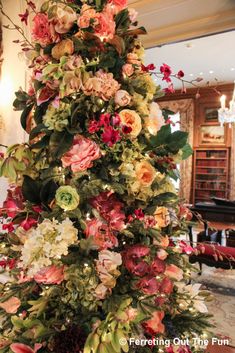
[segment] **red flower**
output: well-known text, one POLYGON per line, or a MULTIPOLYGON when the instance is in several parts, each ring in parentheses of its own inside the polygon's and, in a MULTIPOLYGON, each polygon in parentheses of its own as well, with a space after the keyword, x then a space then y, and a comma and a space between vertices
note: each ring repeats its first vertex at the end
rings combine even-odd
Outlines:
POLYGON ((37 100, 37 104, 38 106, 45 102, 46 102, 50 99, 55 96, 55 91, 51 89, 46 86, 47 87, 42 88, 39 92, 37 100))
POLYGON ((7 230, 8 232, 9 233, 14 231, 14 224, 11 222, 7 224, 3 224, 2 227, 3 230, 7 230))
POLYGON ((107 113, 105 114, 101 114, 100 117, 99 121, 100 125, 101 126, 105 126, 105 127, 110 125, 110 120, 111 114, 107 113))
POLYGON ((118 113, 114 113, 116 114, 112 117, 112 124, 115 126, 119 126, 121 122, 121 119, 118 113))
POLYGON ((87 238, 89 237, 93 237, 94 241, 94 245, 100 249, 98 250, 102 250, 115 247, 118 246, 118 241, 116 237, 113 234, 107 224, 103 223, 102 221, 95 218, 92 219, 87 221, 86 224, 86 228, 85 233, 87 238))
POLYGON ((36 226, 38 222, 34 219, 33 218, 30 218, 26 219, 20 223, 20 225, 23 229, 27 231, 33 227, 35 224, 36 226))
POLYGON ((162 321, 165 315, 163 311, 156 311, 152 314, 152 318, 149 320, 143 323, 143 327, 145 328, 146 332, 150 334, 150 335, 154 335, 158 333, 164 333, 165 331, 165 327, 162 323, 162 321))
POLYGON ((135 212, 134 213, 136 217, 138 220, 142 220, 144 217, 144 213, 142 209, 137 209, 133 211, 135 212))
POLYGON ((152 275, 156 275, 164 272, 166 268, 165 262, 164 261, 159 259, 160 258, 155 258, 151 265, 151 273, 152 275))
POLYGON ((92 134, 98 131, 99 131, 100 127, 100 126, 99 122, 95 120, 91 120, 88 124, 88 132, 92 134))
POLYGON ((142 64, 141 67, 142 71, 147 72, 157 69, 156 68, 154 64, 150 64, 146 66, 142 64))
POLYGON ((26 345, 22 343, 13 343, 12 345, 11 343, 10 349, 15 353, 35 353, 43 346, 40 344, 35 344, 34 349, 33 349, 27 345, 26 345))
POLYGON ((167 86, 169 87, 162 89, 166 92, 164 93, 174 93, 175 91, 172 83, 167 86))
POLYGON ((136 264, 130 272, 137 276, 142 277, 146 275, 148 272, 149 274, 149 264, 147 262, 143 261, 139 262, 137 265, 136 264))
POLYGON ((42 211, 42 207, 38 205, 34 206, 32 206, 32 210, 37 213, 41 213, 42 211))
POLYGON ((16 263, 16 260, 14 259, 4 259, 0 261, 0 267, 7 268, 5 267, 9 267, 10 270, 14 268, 16 263))
POLYGON ((184 73, 181 69, 179 72, 178 70, 177 77, 180 78, 184 77, 184 73))
POLYGON ((150 249, 145 245, 139 244, 137 244, 130 247, 130 248, 126 250, 126 254, 125 255, 127 258, 130 257, 134 259, 139 258, 146 256, 150 253, 150 249))
POLYGON ((147 276, 141 279, 136 283, 136 287, 142 291, 145 294, 151 295, 156 294, 159 288, 160 284, 155 277, 153 277, 150 275, 147 276))
POLYGON ((163 75, 162 81, 163 80, 165 80, 167 82, 171 82, 171 80, 170 76, 172 73, 171 67, 169 65, 165 64, 164 63, 161 67, 160 65, 160 71, 163 75))
POLYGON ((108 127, 105 127, 103 134, 101 135, 102 139, 102 141, 108 145, 110 147, 111 147, 117 142, 122 139, 121 138, 119 131, 118 131, 114 129, 110 126, 106 126, 108 127))
POLYGON ((125 125, 122 127, 122 132, 125 134, 129 134, 132 130, 133 129, 129 126, 125 125))
POLYGON ((28 24, 28 20, 29 12, 27 8, 24 14, 19 14, 20 19, 21 17, 21 22, 24 22, 27 26, 28 24))

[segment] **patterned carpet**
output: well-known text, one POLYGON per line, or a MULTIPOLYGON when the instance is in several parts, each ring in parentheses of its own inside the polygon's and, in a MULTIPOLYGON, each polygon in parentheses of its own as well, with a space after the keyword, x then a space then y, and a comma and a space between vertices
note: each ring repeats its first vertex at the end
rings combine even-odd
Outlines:
POLYGON ((235 270, 228 270, 218 269, 204 265, 203 267, 202 275, 194 274, 193 277, 193 282, 202 283, 203 287, 201 288, 207 289, 211 291, 214 297, 214 301, 207 303, 207 305, 209 312, 214 315, 213 323, 216 327, 212 330, 215 334, 230 339, 230 345, 235 346, 235 270))

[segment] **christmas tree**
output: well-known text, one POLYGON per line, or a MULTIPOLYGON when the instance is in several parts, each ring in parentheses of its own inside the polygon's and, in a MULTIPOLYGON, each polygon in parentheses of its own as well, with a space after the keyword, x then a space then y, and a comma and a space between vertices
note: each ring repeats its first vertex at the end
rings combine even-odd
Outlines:
MULTIPOLYGON (((1 235, 0 282, 0 352, 26 353, 41 352, 67 353, 176 352, 202 352, 194 339, 205 335, 209 326, 204 301, 207 294, 196 285, 186 285, 190 278, 190 266, 187 255, 193 250, 186 242, 177 240, 177 236, 188 233, 189 211, 181 205, 171 179, 178 179, 176 164, 192 153, 187 141, 187 133, 180 131, 172 132, 168 111, 161 111, 155 100, 162 95, 161 87, 156 87, 152 77, 155 69, 153 65, 143 66, 144 50, 138 36, 146 33, 143 27, 138 28, 135 10, 127 8, 127 0, 48 0, 38 10, 32 1, 27 1, 27 10, 19 17, 27 24, 29 14, 33 11, 31 43, 24 37, 21 43, 32 73, 28 91, 17 91, 14 109, 22 110, 21 125, 29 135, 28 142, 11 146, 1 158, 1 175, 9 178, 11 186, 1 212, 4 222, 1 235)), ((171 84, 171 69, 164 63, 160 68, 162 78, 171 84)), ((184 74, 179 70, 178 78, 184 74)))

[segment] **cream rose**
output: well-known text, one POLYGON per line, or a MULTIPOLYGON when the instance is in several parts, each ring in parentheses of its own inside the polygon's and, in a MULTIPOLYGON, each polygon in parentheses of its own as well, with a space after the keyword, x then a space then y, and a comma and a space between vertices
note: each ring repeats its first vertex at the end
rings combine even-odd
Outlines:
POLYGON ((115 95, 114 99, 116 104, 121 107, 126 106, 131 102, 131 97, 127 91, 123 90, 118 90, 115 95))
POLYGON ((157 133, 165 123, 164 117, 163 117, 161 109, 160 109, 158 104, 156 102, 152 102, 150 105, 150 112, 148 117, 146 118, 145 119, 145 126, 149 133, 153 135, 156 135, 157 133))
POLYGON ((135 169, 136 177, 140 185, 145 186, 150 186, 153 182, 156 176, 156 172, 153 166, 147 161, 136 162, 135 169))
POLYGON ((134 68, 132 64, 127 64, 129 63, 125 64, 124 64, 122 68, 122 72, 124 76, 130 77, 134 72, 134 68))
POLYGON ((54 18, 53 16, 53 20, 55 24, 55 31, 58 33, 62 34, 66 33, 70 30, 74 23, 77 19, 77 16, 73 9, 69 6, 64 5, 62 4, 58 4, 56 8, 56 12, 54 18))
POLYGON ((163 228, 169 225, 170 221, 170 215, 168 209, 166 207, 160 206, 162 207, 157 207, 156 212, 155 210, 154 216, 158 226, 162 228, 163 228))
POLYGON ((119 114, 121 121, 122 125, 124 125, 129 127, 132 129, 130 133, 129 132, 129 136, 134 138, 138 136, 141 131, 142 127, 141 120, 140 116, 133 110, 125 109, 126 110, 122 110, 119 114))

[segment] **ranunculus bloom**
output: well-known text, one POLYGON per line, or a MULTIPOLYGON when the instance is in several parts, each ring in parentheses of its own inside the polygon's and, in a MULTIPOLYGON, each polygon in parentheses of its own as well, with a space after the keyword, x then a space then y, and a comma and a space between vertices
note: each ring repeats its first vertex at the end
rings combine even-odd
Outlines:
POLYGON ((56 7, 56 11, 54 16, 52 19, 55 26, 55 31, 60 34, 62 34, 66 33, 70 30, 77 19, 77 16, 75 11, 69 6, 67 6, 63 4, 57 4, 56 7))
POLYGON ((90 220, 89 219, 86 223, 86 227, 85 232, 87 238, 91 236, 93 237, 94 241, 94 245, 100 249, 98 250, 102 250, 115 247, 118 246, 118 241, 117 239, 110 230, 108 226, 100 220, 94 218, 90 220))
POLYGON ((60 60, 61 57, 65 55, 72 55, 74 52, 74 45, 72 40, 67 38, 67 39, 61 41, 55 45, 52 49, 52 50, 51 54, 54 59, 60 60))
POLYGON ((170 216, 169 212, 167 208, 163 206, 159 207, 157 207, 156 212, 155 210, 154 216, 158 226, 162 228, 163 228, 169 225, 170 223, 170 216))
POLYGON ((181 269, 175 265, 173 264, 171 264, 166 266, 165 275, 169 277, 178 281, 181 281, 183 278, 183 270, 181 269))
POLYGON ((165 294, 169 294, 172 293, 173 289, 173 282, 167 277, 165 277, 162 281, 160 286, 159 289, 160 292, 165 294))
POLYGON ((55 37, 53 36, 52 27, 49 22, 48 17, 45 13, 37 13, 33 20, 32 36, 34 40, 34 41, 38 42, 42 47, 48 46, 47 45, 52 43, 55 41, 55 37))
POLYGON ((79 204, 80 198, 75 188, 70 186, 71 185, 64 185, 66 186, 61 186, 57 189, 55 197, 57 205, 66 211, 70 211, 75 209, 77 208, 79 204))
POLYGON ((165 315, 163 311, 155 311, 154 313, 153 311, 152 318, 149 320, 144 322, 143 325, 146 331, 151 335, 155 335, 161 333, 163 334, 165 331, 165 327, 162 323, 162 321, 165 315))
POLYGON ((36 353, 42 346, 42 344, 35 344, 33 349, 27 345, 26 345, 22 343, 14 343, 10 345, 10 349, 15 353, 36 353))
POLYGON ((127 91, 123 90, 118 90, 115 95, 114 99, 116 104, 121 107, 129 105, 130 101, 131 101, 131 97, 127 91))
POLYGON ((158 104, 154 102, 152 102, 150 106, 150 111, 149 116, 145 118, 145 126, 149 133, 153 135, 156 135, 157 133, 165 123, 164 117, 163 117, 161 109, 160 109, 158 104))
POLYGON ((160 284, 155 277, 153 277, 150 275, 140 279, 136 284, 136 287, 142 291, 145 294, 151 295, 156 294, 159 288, 160 284))
POLYGON ((145 161, 137 162, 135 166, 135 170, 136 178, 140 184, 140 185, 145 186, 150 186, 153 182, 156 176, 156 172, 154 168, 149 162, 144 160, 145 161))
POLYGON ((64 266, 60 267, 54 266, 56 265, 53 265, 43 268, 38 272, 34 275, 34 279, 37 283, 50 284, 60 284, 64 279, 64 266))
POLYGON ((122 74, 125 76, 130 77, 134 72, 134 68, 132 64, 124 64, 122 68, 122 74))
POLYGON ((134 138, 138 136, 141 131, 142 127, 141 120, 140 116, 133 110, 127 109, 123 109, 119 114, 121 120, 121 124, 129 127, 132 129, 130 133, 129 132, 129 136, 134 138))
POLYGON ((90 20, 95 17, 96 12, 95 9, 91 8, 89 5, 85 4, 84 4, 81 9, 80 16, 78 19, 77 23, 80 28, 86 28, 90 26, 90 20))
POLYGON ((20 306, 21 305, 21 301, 16 297, 12 297, 7 300, 7 301, 0 303, 0 308, 1 308, 7 312, 7 313, 11 314, 15 314, 20 306))
POLYGON ((165 262, 164 261, 159 259, 160 258, 155 258, 153 262, 152 262, 150 266, 150 270, 151 274, 156 275, 164 272, 166 268, 165 262))
POLYGON ((93 161, 99 158, 100 158, 101 154, 99 147, 96 143, 91 140, 80 135, 77 135, 74 139, 72 148, 67 152, 65 153, 61 159, 62 161, 63 167, 67 167, 71 166, 71 170, 74 172, 78 172, 83 171, 93 166, 93 161))

